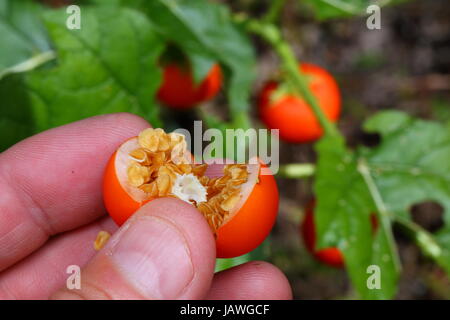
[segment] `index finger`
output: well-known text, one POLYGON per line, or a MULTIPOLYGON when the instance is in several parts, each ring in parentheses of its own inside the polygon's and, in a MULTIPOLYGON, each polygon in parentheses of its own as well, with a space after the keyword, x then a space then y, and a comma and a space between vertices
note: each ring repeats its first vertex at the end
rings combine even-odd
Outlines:
POLYGON ((116 148, 126 139, 136 135, 149 125, 144 119, 130 114, 122 113, 98 116, 49 130, 24 140, 0 154, 0 271, 26 256, 41 246, 52 235, 72 229, 88 223, 105 213, 102 200, 102 189, 101 185, 104 168, 109 158, 116 148))

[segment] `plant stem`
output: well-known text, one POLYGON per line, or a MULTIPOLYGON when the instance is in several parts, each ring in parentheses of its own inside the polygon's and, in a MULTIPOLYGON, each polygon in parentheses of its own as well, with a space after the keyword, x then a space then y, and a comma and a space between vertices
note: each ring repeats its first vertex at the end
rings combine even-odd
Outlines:
POLYGON ((234 128, 241 128, 245 130, 251 127, 251 122, 247 112, 237 112, 239 113, 234 112, 234 114, 232 111, 231 118, 232 118, 231 125, 234 128))
POLYGON ((315 166, 316 165, 307 163, 303 164, 296 163, 292 164, 281 165, 277 174, 277 176, 285 178, 296 179, 304 178, 313 176, 315 172, 315 166))
POLYGON ((394 221, 400 225, 409 235, 416 243, 426 255, 434 260, 439 264, 439 260, 441 259, 442 252, 441 248, 430 233, 412 221, 400 216, 395 216, 394 221))
POLYGON ((16 73, 26 72, 34 69, 56 58, 56 53, 53 51, 47 51, 34 56, 22 62, 4 70, 0 73, 0 79, 9 74, 16 73))
POLYGON ((398 255, 395 240, 392 233, 391 216, 387 210, 386 207, 373 178, 370 173, 368 165, 365 159, 361 158, 358 162, 357 169, 362 176, 368 188, 370 194, 374 202, 377 209, 377 216, 383 230, 387 238, 388 243, 391 251, 394 257, 394 263, 397 271, 401 271, 400 262, 398 255))
MULTIPOLYGON (((279 56, 282 62, 282 67, 291 81, 295 88, 301 95, 312 109, 326 135, 337 135, 339 134, 334 124, 328 120, 320 107, 315 97, 311 92, 307 81, 305 77, 299 69, 298 65, 299 63, 290 45, 284 40, 280 31, 274 24, 266 23, 256 20, 246 18, 244 22, 248 31, 256 34, 262 37, 270 44, 271 44, 279 56)), ((242 20, 242 16, 237 17, 242 20)))
POLYGON ((286 1, 287 0, 272 0, 268 11, 264 16, 262 20, 266 23, 276 23, 279 17, 284 5, 286 1))
POLYGON ((402 227, 405 232, 413 239, 425 255, 433 259, 437 264, 441 265, 442 254, 442 250, 438 243, 436 242, 431 234, 420 226, 413 222, 399 215, 390 215, 387 210, 377 187, 370 173, 368 164, 363 159, 358 165, 358 170, 365 180, 377 208, 378 217, 380 220, 383 228, 388 235, 390 244, 395 245, 391 225, 391 219, 402 227))
MULTIPOLYGON (((442 250, 439 244, 434 240, 433 235, 412 221, 398 215, 389 214, 384 202, 374 181, 371 175, 369 166, 363 159, 358 165, 358 170, 364 179, 371 195, 377 208, 377 215, 382 226, 388 237, 392 250, 395 250, 395 241, 392 233, 391 220, 402 227, 402 231, 406 234, 417 244, 424 254, 432 259, 439 264, 442 257, 442 250)), ((277 176, 284 178, 289 178, 298 179, 313 176, 315 173, 315 165, 307 163, 303 164, 297 163, 281 165, 277 176)), ((396 266, 400 266, 399 260, 396 266)))

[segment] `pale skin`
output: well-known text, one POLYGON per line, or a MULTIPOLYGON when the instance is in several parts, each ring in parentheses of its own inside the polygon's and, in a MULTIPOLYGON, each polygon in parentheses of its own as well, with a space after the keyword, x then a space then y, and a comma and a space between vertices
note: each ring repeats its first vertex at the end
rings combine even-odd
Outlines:
POLYGON ((102 179, 104 167, 112 153, 124 141, 150 126, 144 119, 128 114, 114 114, 94 117, 50 130, 26 139, 0 154, 0 299, 283 299, 291 299, 291 289, 285 276, 273 265, 263 262, 250 262, 214 275, 215 255, 214 238, 205 220, 195 208, 180 200, 165 198, 155 200, 144 206, 119 229, 107 215, 102 202, 102 179), (70 265, 78 265, 82 268, 81 277, 81 290, 66 289, 66 268, 70 265), (110 232, 112 237, 101 251, 95 252, 93 242, 101 229, 110 232))

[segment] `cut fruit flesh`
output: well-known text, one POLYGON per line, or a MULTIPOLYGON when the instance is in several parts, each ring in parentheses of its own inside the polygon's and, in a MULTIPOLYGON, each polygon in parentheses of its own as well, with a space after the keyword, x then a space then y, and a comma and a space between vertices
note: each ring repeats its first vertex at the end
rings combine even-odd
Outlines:
POLYGON ((217 257, 222 258, 233 257, 247 253, 257 247, 269 234, 275 221, 278 209, 278 191, 273 175, 260 175, 261 168, 266 167, 257 158, 251 159, 249 164, 192 164, 193 157, 186 149, 186 144, 177 137, 170 134, 176 143, 157 143, 157 139, 151 138, 153 142, 149 144, 142 142, 144 135, 157 135, 166 140, 165 133, 160 129, 146 129, 146 133, 128 140, 122 144, 109 161, 104 178, 104 196, 106 209, 117 224, 121 225, 138 209, 147 202, 159 197, 175 197, 194 205, 205 217, 216 238, 217 257), (170 159, 175 149, 175 162, 170 159))
POLYGON ((164 153, 161 158, 168 158, 155 164, 152 158, 159 152, 158 147, 153 148, 153 152, 149 150, 150 144, 145 144, 144 139, 140 136, 128 140, 117 150, 114 161, 114 169, 118 182, 126 194, 138 207, 155 198, 165 196, 172 196, 195 205, 203 214, 214 231, 227 222, 244 204, 258 179, 260 165, 214 164, 208 166, 189 163, 190 157, 185 150, 180 150, 185 161, 179 161, 178 165, 173 162, 168 154, 173 150, 163 145, 164 153))
POLYGON ((133 187, 128 181, 128 177, 127 172, 132 160, 130 153, 135 150, 139 148, 138 139, 136 138, 132 138, 125 142, 119 149, 116 154, 115 160, 115 164, 116 174, 119 181, 122 187, 130 196, 133 200, 140 203, 148 199, 145 192, 137 187, 133 187))
MULTIPOLYGON (((236 213, 240 210, 250 196, 255 185, 258 181, 258 178, 261 166, 257 161, 256 164, 249 164, 245 165, 247 172, 246 182, 240 185, 239 191, 238 195, 239 197, 237 201, 227 201, 232 205, 228 208, 223 208, 228 210, 229 212, 224 218, 217 229, 224 225, 233 218, 236 213)), ((210 178, 218 178, 222 177, 225 165, 223 164, 210 164, 204 175, 210 178)), ((256 161, 250 161, 252 163, 256 161)))

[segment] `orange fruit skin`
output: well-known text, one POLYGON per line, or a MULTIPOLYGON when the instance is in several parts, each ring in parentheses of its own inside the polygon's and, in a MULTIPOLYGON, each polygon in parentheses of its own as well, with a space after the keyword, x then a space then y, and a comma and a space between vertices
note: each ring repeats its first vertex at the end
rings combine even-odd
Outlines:
MULTIPOLYGON (((322 137, 323 131, 311 108, 306 103, 303 98, 292 94, 286 94, 274 101, 274 94, 278 87, 278 83, 274 81, 270 81, 264 86, 259 98, 259 110, 261 119, 269 129, 279 129, 279 137, 287 142, 296 143, 304 143, 314 141, 322 137)), ((315 65, 311 64, 302 63, 299 67, 309 81, 309 86, 319 105, 329 120, 333 122, 337 121, 339 117, 341 109, 341 99, 339 89, 337 84, 333 77, 325 70, 315 65)))
MULTIPOLYGON (((270 232, 275 222, 278 210, 279 195, 277 185, 273 175, 259 175, 259 183, 256 183, 247 200, 238 212, 227 223, 220 227, 217 231, 216 245, 218 258, 229 258, 239 256, 249 252, 254 249, 263 242, 270 232)), ((143 205, 154 199, 150 199, 142 202, 135 201, 125 190, 120 183, 116 173, 115 163, 115 159, 117 152, 115 152, 110 159, 106 167, 103 183, 103 189, 104 203, 107 211, 117 225, 121 226, 127 219, 143 205)))
MULTIPOLYGON (((143 205, 155 199, 154 197, 141 202, 137 201, 130 196, 120 183, 116 173, 115 163, 117 152, 117 150, 110 158, 105 169, 103 181, 103 194, 104 206, 109 214, 119 227, 120 226, 143 205)), ((128 140, 135 139, 138 137, 133 137, 128 140)), ((193 155, 188 155, 193 159, 194 159, 193 155)))
POLYGON ((256 184, 244 205, 241 208, 231 219, 217 230, 216 246, 218 258, 229 258, 239 256, 248 253, 260 245, 269 234, 276 220, 278 209, 279 197, 277 185, 273 175, 259 175, 259 183, 256 184))
POLYGON ((220 66, 218 64, 214 64, 207 76, 199 85, 195 83, 192 74, 189 70, 185 70, 177 64, 169 64, 164 67, 163 82, 157 94, 159 100, 168 106, 177 109, 188 109, 200 103, 211 99, 217 94, 221 87, 222 83, 222 74, 220 66))
POLYGON ((103 183, 103 195, 105 208, 116 224, 120 226, 137 210, 144 204, 136 201, 123 189, 116 174, 115 161, 117 151, 110 158, 106 167, 103 183))
POLYGON ((315 202, 313 201, 307 206, 305 218, 301 226, 303 238, 306 247, 309 252, 318 260, 332 267, 339 268, 344 267, 344 259, 343 255, 339 249, 335 248, 327 248, 319 250, 316 250, 316 236, 314 218, 314 210, 315 202))

